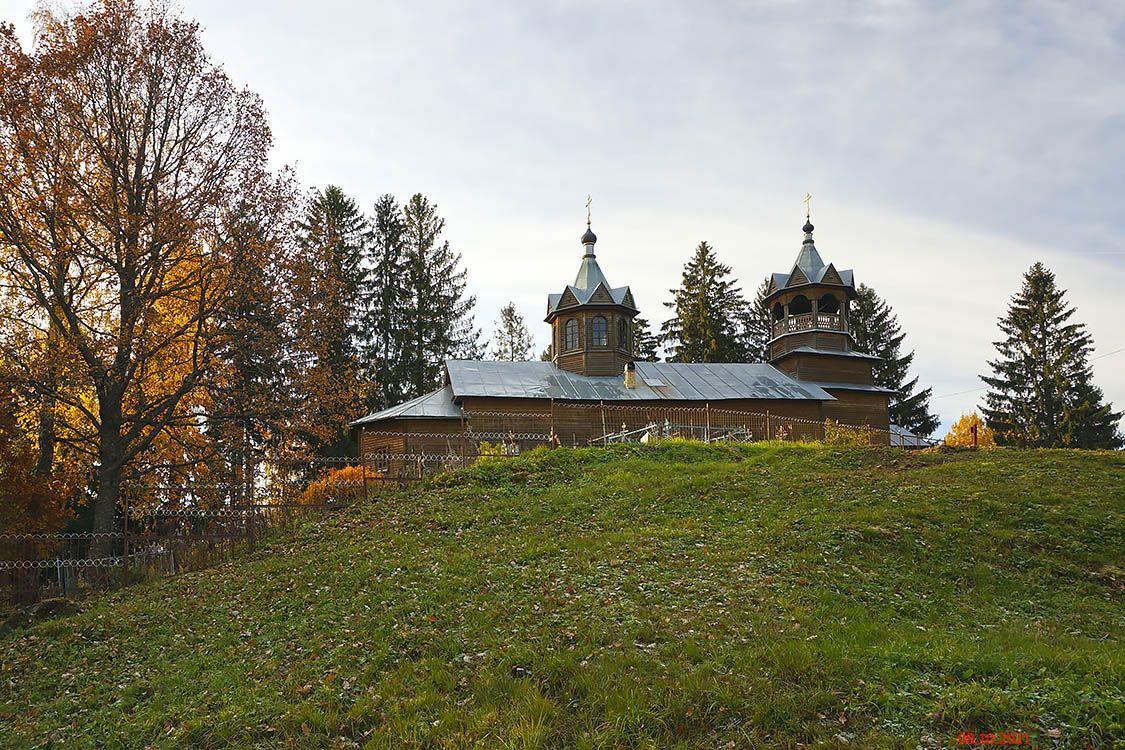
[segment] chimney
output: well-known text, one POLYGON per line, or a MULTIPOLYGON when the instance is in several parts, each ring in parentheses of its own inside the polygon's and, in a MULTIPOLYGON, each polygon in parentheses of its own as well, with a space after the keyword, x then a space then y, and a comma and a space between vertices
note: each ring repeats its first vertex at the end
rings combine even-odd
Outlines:
POLYGON ((624 384, 627 389, 634 389, 636 386, 635 362, 629 362, 625 364, 624 371, 624 384))

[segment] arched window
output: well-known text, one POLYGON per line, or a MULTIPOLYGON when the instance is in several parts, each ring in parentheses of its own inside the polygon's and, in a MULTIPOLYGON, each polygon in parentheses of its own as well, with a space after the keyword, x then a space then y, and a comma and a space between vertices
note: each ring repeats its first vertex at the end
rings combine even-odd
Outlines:
POLYGON ((789 304, 789 312, 791 316, 794 316, 812 312, 812 306, 810 301, 805 295, 797 295, 789 304))
POLYGON ((833 294, 825 294, 818 300, 818 311, 821 313, 835 314, 839 312, 840 306, 839 301, 833 294))
POLYGON ((565 325, 565 349, 570 350, 578 348, 578 327, 576 319, 568 319, 565 325))
POLYGON ((606 319, 601 316, 595 316, 592 321, 592 345, 602 347, 607 346, 607 326, 606 319))
POLYGON ((774 304, 773 309, 773 319, 776 321, 781 321, 784 317, 784 306, 779 302, 774 304))
POLYGON ((623 317, 618 319, 618 335, 617 348, 628 350, 629 346, 629 326, 626 318, 623 317))

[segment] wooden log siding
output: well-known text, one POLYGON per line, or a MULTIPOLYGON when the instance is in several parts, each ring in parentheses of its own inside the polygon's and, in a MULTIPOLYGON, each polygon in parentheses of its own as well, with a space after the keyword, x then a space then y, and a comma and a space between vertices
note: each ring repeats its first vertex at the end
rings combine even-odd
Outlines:
POLYGON ((774 366, 799 380, 817 382, 830 382, 872 385, 874 380, 871 360, 809 353, 793 353, 775 363, 774 366))
POLYGON ((548 443, 554 434, 562 446, 599 445, 607 434, 636 433, 629 439, 637 439, 645 432, 652 432, 654 437, 675 436, 704 440, 734 439, 750 441, 780 439, 815 440, 824 438, 824 420, 829 418, 846 425, 867 425, 882 432, 890 428, 885 394, 827 389, 838 401, 741 399, 725 401, 583 402, 540 399, 465 397, 462 404, 466 419, 464 425, 460 419, 398 419, 361 427, 360 447, 372 470, 408 471, 407 467, 390 460, 389 466, 377 465, 380 455, 426 454, 431 464, 442 456, 475 457, 481 440, 521 452, 548 443))
POLYGON ((472 432, 479 435, 514 435, 516 443, 529 446, 543 443, 553 432, 563 445, 585 445, 605 434, 637 429, 653 424, 671 423, 673 429, 691 438, 704 435, 709 410, 713 430, 745 427, 757 439, 766 439, 764 423, 756 426, 747 414, 764 415, 767 410, 777 420, 792 420, 795 434, 813 439, 821 437, 817 431, 822 425, 824 414, 820 401, 758 400, 748 399, 710 402, 688 401, 621 402, 573 401, 539 399, 465 397, 463 404, 472 432))
POLYGON ((825 417, 846 425, 868 425, 877 430, 889 430, 889 419, 887 394, 827 388, 825 389, 838 400, 824 403, 825 417))

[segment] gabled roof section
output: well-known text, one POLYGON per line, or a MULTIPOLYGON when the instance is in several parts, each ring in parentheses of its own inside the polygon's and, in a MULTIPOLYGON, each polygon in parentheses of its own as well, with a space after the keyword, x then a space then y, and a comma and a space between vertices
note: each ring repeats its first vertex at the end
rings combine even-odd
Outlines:
POLYGON ((809 283, 809 278, 802 270, 799 266, 795 265, 793 268, 786 281, 785 286, 794 286, 802 284, 809 283))
POLYGON ((628 286, 618 287, 611 287, 597 262, 594 250, 597 237, 588 229, 583 237, 584 255, 574 284, 567 286, 563 294, 549 294, 548 299, 548 317, 560 309, 584 305, 618 305, 637 310, 634 299, 628 286))
POLYGON ((654 401, 715 401, 743 399, 807 400, 834 401, 830 394, 815 384, 797 380, 771 365, 759 363, 666 363, 636 362, 636 388, 626 388, 622 376, 583 376, 559 368, 550 362, 526 362, 450 360, 445 363, 448 381, 456 400, 465 396, 569 400, 654 401))
POLYGON ((461 418, 461 410, 453 401, 453 390, 448 384, 436 390, 416 398, 351 422, 349 426, 354 427, 394 418, 440 419, 447 418, 461 418))
POLYGON ((813 238, 813 225, 808 221, 803 228, 805 236, 800 250, 790 273, 772 273, 769 294, 785 288, 812 283, 839 285, 854 288, 853 274, 851 270, 837 271, 833 264, 825 264, 816 247, 813 238))
POLYGON ((600 283, 591 293, 588 301, 593 304, 612 304, 616 301, 612 298, 608 289, 604 283, 600 283))

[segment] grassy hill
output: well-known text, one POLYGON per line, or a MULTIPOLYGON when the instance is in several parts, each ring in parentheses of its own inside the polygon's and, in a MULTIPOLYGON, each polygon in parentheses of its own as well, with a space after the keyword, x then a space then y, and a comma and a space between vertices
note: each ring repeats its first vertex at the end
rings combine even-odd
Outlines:
POLYGON ((301 526, 251 557, 211 570, 153 582, 82 603, 80 613, 9 634, 0 643, 0 744, 16 747, 270 747, 951 747, 961 732, 1026 732, 1037 747, 1122 747, 1125 736, 1125 596, 1125 458, 1115 454, 1053 451, 924 454, 790 445, 725 447, 673 444, 543 452, 474 468, 301 526))

